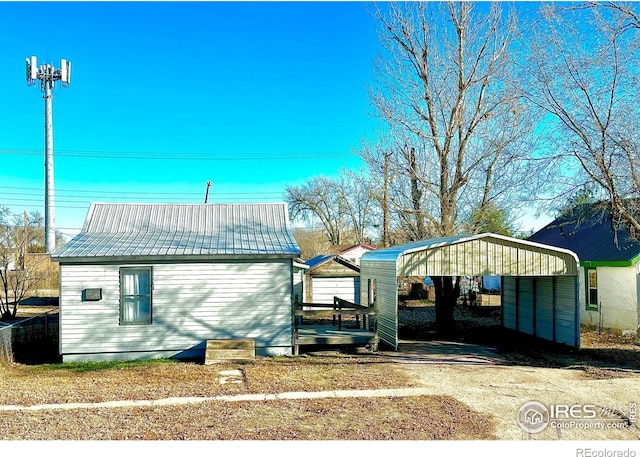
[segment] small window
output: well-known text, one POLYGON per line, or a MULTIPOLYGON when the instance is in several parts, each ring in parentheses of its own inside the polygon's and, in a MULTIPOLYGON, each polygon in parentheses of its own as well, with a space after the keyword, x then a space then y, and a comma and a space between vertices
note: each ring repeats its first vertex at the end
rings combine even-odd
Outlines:
POLYGON ((152 320, 152 294, 151 296, 152 271, 151 267, 138 267, 134 268, 120 268, 120 325, 132 325, 151 324, 152 320))
POLYGON ((587 280, 586 309, 598 311, 598 301, 597 278, 597 269, 587 269, 586 272, 587 276, 587 280))

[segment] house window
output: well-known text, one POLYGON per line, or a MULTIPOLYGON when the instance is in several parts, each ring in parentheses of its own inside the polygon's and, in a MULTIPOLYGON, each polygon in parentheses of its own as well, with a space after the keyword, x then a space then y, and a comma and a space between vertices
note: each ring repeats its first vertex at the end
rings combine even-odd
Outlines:
POLYGON ((586 309, 591 310, 598 311, 598 301, 597 278, 597 269, 587 269, 586 272, 587 277, 586 298, 586 309))
POLYGON ((151 292, 152 288, 152 271, 151 267, 140 267, 130 268, 120 268, 120 325, 132 325, 151 324, 152 320, 152 296, 151 292))

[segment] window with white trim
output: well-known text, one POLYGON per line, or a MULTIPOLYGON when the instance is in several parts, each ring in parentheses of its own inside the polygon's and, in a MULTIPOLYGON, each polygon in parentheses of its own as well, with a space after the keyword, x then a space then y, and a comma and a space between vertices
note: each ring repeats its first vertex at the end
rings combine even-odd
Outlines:
POLYGON ((587 269, 586 272, 587 279, 586 290, 586 309, 591 310, 598 311, 598 300, 597 277, 597 269, 587 269))
POLYGON ((152 267, 124 267, 120 269, 120 325, 143 325, 152 323, 152 267))

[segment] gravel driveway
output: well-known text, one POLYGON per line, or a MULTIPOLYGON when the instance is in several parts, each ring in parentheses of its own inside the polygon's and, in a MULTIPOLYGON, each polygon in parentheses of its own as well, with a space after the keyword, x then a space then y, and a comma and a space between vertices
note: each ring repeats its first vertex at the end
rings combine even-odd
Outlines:
MULTIPOLYGON (((561 368, 535 366, 526 362, 516 363, 504 355, 498 345, 473 344, 458 342, 401 340, 399 351, 385 353, 389 358, 403 363, 419 380, 420 385, 429 388, 436 395, 450 395, 479 412, 492 415, 497 424, 496 435, 503 440, 535 439, 540 440, 640 440, 640 431, 633 416, 635 410, 640 403, 640 369, 617 369, 614 360, 607 364, 608 368, 601 369, 585 364, 568 365, 561 368), (541 433, 529 434, 522 430, 518 422, 519 410, 526 402, 538 401, 548 408, 559 408, 558 421, 550 418, 546 427, 541 433), (575 408, 565 413, 564 405, 575 408)), ((434 307, 409 307, 399 310, 400 326, 423 325, 435 321, 434 307)))
MULTIPOLYGON (((420 385, 437 395, 449 395, 466 404, 476 411, 493 416, 497 424, 495 432, 499 439, 508 440, 534 439, 549 440, 639 440, 640 432, 636 424, 631 425, 625 420, 633 406, 640 403, 640 374, 636 372, 610 372, 605 375, 592 376, 578 369, 504 365, 499 357, 488 357, 490 351, 480 355, 475 351, 476 347, 461 345, 456 347, 443 343, 439 354, 437 341, 432 344, 435 350, 423 355, 409 354, 404 357, 396 353, 390 353, 391 358, 402 360, 406 366, 420 381, 420 385), (542 432, 530 435, 522 430, 518 423, 518 412, 521 406, 530 401, 538 401, 549 407, 553 405, 579 405, 588 413, 592 404, 599 417, 594 419, 565 420, 560 424, 569 428, 559 428, 549 425, 542 432)), ((575 409, 575 416, 579 416, 583 409, 575 409)))

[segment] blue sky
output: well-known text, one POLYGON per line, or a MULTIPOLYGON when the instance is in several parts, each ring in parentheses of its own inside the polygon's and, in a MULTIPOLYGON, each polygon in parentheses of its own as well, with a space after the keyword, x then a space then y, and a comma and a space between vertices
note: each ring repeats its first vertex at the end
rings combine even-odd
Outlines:
MULTIPOLYGON (((71 85, 67 88, 55 87, 53 105, 56 228, 68 236, 81 229, 90 201, 203 203, 208 180, 213 182, 209 202, 282 201, 285 185, 299 185, 316 175, 335 175, 340 168, 362 165, 354 152, 363 137, 370 136, 375 129, 367 93, 378 42, 368 2, 0 2, 0 88, 2 103, 0 116, 0 203, 19 215, 23 210, 44 212, 44 102, 38 86, 28 87, 25 80, 25 59, 35 54, 39 64, 49 63, 59 67, 61 57, 72 62, 71 85)), ((529 219, 522 228, 541 227, 546 220, 529 219)))
POLYGON ((56 227, 65 234, 81 228, 90 201, 203 202, 208 180, 213 182, 209 201, 282 201, 284 185, 297 185, 318 174, 334 174, 342 167, 355 167, 361 163, 353 152, 362 138, 374 129, 365 87, 371 80, 372 62, 378 47, 374 23, 365 3, 177 2, 67 2, 23 3, 0 3, 0 88, 4 109, 0 111, 0 202, 16 213, 36 210, 44 215, 44 102, 38 86, 28 87, 25 80, 25 58, 35 54, 39 64, 50 63, 59 67, 61 57, 72 62, 71 85, 54 89, 53 109, 56 227))

